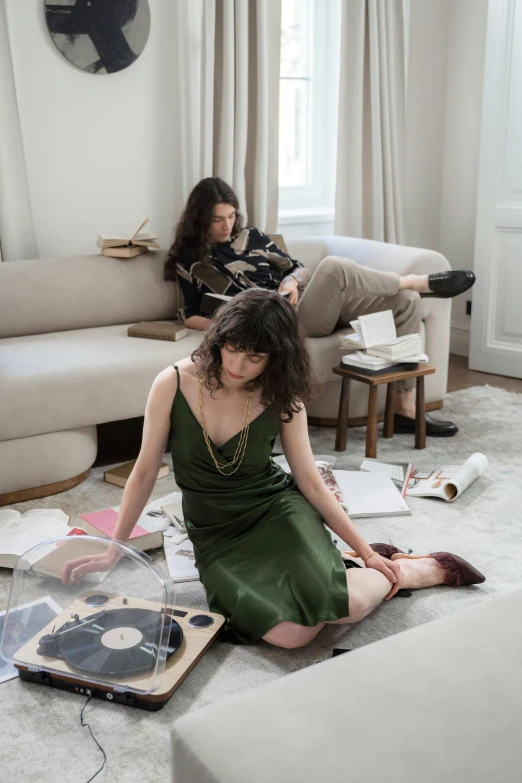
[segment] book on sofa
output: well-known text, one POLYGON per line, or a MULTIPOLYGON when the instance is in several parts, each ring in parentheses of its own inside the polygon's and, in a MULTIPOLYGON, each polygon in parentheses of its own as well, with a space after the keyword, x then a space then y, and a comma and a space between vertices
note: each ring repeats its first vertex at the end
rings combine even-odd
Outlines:
POLYGON ((32 547, 51 539, 69 535, 72 531, 68 524, 70 517, 60 509, 31 509, 23 513, 11 508, 0 509, 0 567, 9 568, 15 568, 21 556, 32 547))
POLYGON ((160 247, 157 242, 158 236, 149 232, 141 231, 149 221, 148 217, 142 215, 138 216, 125 235, 121 236, 100 233, 97 242, 98 247, 102 249, 107 248, 128 246, 160 247))
POLYGON ((181 323, 173 321, 143 321, 129 327, 127 332, 128 336, 143 338, 176 341, 188 335, 188 330, 181 323))

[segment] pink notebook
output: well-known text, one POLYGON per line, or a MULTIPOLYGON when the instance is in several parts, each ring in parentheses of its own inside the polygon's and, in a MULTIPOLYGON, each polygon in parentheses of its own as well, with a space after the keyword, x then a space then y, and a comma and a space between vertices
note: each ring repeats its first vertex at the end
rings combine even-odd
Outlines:
MULTIPOLYGON (((118 512, 111 508, 95 512, 81 515, 81 518, 98 530, 103 536, 112 537, 118 516, 118 512)), ((148 534, 150 532, 136 524, 129 538, 132 539, 148 534)))

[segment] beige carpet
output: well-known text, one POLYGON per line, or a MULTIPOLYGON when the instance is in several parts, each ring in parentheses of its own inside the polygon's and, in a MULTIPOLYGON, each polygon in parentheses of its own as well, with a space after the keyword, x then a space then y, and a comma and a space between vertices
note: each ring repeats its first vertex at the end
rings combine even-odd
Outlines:
MULTIPOLYGON (((522 430, 522 396, 491 387, 478 387, 449 394, 442 416, 456 420, 461 432, 453 439, 428 439, 428 448, 420 453, 413 448, 413 436, 403 435, 378 443, 378 457, 428 464, 439 461, 459 462, 475 451, 484 451, 490 460, 490 471, 453 504, 421 499, 411 499, 412 517, 360 520, 359 526, 368 541, 387 541, 418 552, 448 550, 465 556, 488 576, 484 585, 456 590, 443 587, 416 592, 409 598, 398 598, 384 604, 356 627, 327 627, 310 646, 296 651, 278 650, 263 643, 249 648, 216 643, 161 712, 152 713, 99 701, 91 701, 84 714, 109 757, 105 770, 95 781, 157 783, 170 780, 169 730, 174 719, 185 712, 247 688, 251 688, 330 656, 333 646, 354 648, 458 610, 492 595, 522 585, 520 509, 522 505, 522 454, 519 443, 522 430)), ((86 782, 99 768, 102 756, 85 728, 80 727, 79 717, 84 698, 14 680, 0 684, 0 713, 2 717, 2 741, 0 745, 1 777, 10 783, 86 782)), ((60 507, 72 515, 119 504, 123 490, 103 482, 103 469, 97 468, 84 484, 58 496, 19 505, 21 511, 31 507, 60 507)), ((364 428, 349 431, 347 452, 339 457, 338 467, 357 468, 364 455, 364 428)), ((200 583, 180 584, 176 600, 181 604, 204 608, 207 603, 200 583)), ((312 443, 315 454, 333 453, 334 430, 311 428, 312 443)), ((5 608, 12 572, 0 568, 0 604, 5 608)), ((169 493, 174 487, 172 475, 156 483, 152 499, 169 493)), ((341 683, 332 698, 349 698, 349 683, 341 683)), ((162 562, 161 550, 154 557, 162 562)))

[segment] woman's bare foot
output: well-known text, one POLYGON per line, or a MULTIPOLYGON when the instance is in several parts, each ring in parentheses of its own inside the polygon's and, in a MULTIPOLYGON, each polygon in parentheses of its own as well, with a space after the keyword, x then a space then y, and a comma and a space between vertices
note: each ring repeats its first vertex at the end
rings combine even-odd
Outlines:
POLYGON ((422 275, 410 274, 405 276, 400 276, 399 290, 408 289, 422 293, 430 293, 428 275, 422 275))
POLYGON ((415 559, 400 558, 396 559, 393 555, 391 559, 399 564, 404 581, 403 588, 408 589, 419 589, 433 586, 443 584, 444 580, 444 570, 438 564, 435 558, 428 556, 415 559))

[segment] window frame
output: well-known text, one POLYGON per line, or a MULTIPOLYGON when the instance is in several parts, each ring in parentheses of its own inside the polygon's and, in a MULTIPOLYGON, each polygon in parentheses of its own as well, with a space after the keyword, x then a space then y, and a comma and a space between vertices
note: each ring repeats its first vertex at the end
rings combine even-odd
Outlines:
POLYGON ((331 127, 337 128, 340 57, 340 38, 341 0, 307 0, 311 7, 312 31, 311 108, 311 149, 310 184, 302 186, 279 186, 279 220, 281 224, 300 217, 304 220, 314 215, 322 220, 333 217, 335 193, 335 162, 337 154, 337 131, 332 134, 331 127), (325 87, 318 90, 317 85, 325 87))

